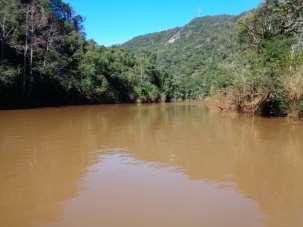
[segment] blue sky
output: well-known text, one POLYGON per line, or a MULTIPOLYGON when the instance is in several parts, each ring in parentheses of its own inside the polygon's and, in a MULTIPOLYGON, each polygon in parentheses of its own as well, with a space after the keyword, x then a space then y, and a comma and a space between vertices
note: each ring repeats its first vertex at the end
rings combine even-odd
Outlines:
POLYGON ((225 14, 237 14, 256 7, 262 0, 64 0, 73 6, 77 13, 85 17, 85 30, 87 37, 95 40, 100 44, 108 46, 116 44, 122 43, 136 36, 159 31, 183 25, 187 23, 195 17, 199 16, 225 14))

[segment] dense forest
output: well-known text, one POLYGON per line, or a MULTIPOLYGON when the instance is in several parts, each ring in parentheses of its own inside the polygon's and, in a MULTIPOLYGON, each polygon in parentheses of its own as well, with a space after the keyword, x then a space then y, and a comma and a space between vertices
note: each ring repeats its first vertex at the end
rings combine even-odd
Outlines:
POLYGON ((92 40, 86 40, 82 24, 83 18, 75 13, 72 8, 61 0, 0 0, 0 25, 1 29, 0 38, 1 45, 0 86, 0 106, 6 108, 69 104, 133 102, 138 100, 146 102, 154 102, 163 99, 169 100, 173 84, 169 75, 164 72, 158 70, 155 64, 155 56, 147 52, 138 56, 131 54, 127 51, 122 49, 106 48, 98 45, 92 40))
POLYGON ((154 102, 206 98, 222 110, 229 109, 266 115, 283 116, 290 114, 303 115, 303 0, 266 0, 257 8, 237 16, 210 16, 195 19, 185 26, 161 32, 138 37, 122 45, 107 48, 99 45, 92 40, 87 40, 83 26, 83 18, 74 12, 70 5, 61 0, 0 0, 0 43, 1 47, 0 66, 0 107, 5 108, 29 107, 53 105, 103 103, 142 102, 154 102))

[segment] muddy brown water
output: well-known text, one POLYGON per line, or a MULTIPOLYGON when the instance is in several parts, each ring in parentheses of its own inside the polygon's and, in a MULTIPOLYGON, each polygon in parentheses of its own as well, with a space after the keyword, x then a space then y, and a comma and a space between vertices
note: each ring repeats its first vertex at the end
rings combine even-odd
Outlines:
POLYGON ((94 106, 53 108, 33 110, 0 111, 0 227, 6 227, 203 227, 303 227, 303 124, 285 119, 272 119, 209 111, 203 104, 191 103, 187 104, 94 106))

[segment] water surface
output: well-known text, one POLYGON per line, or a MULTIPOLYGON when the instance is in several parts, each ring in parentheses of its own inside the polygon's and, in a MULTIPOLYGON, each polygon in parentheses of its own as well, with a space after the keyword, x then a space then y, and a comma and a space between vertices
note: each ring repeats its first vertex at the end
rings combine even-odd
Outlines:
POLYGON ((298 227, 303 226, 303 124, 283 119, 268 119, 235 114, 218 113, 210 111, 201 104, 169 104, 165 105, 147 105, 95 106, 52 108, 34 110, 0 111, 0 226, 7 227, 141 227, 298 227))

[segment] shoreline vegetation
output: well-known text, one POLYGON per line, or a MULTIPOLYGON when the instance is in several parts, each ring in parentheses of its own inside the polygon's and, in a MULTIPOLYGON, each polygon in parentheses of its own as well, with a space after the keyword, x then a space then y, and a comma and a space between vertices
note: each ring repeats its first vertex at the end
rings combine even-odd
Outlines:
POLYGON ((107 48, 87 39, 83 27, 83 18, 74 11, 70 5, 60 0, 0 0, 0 109, 26 108, 50 106, 89 104, 170 102, 177 100, 206 100, 209 106, 214 106, 221 111, 234 111, 271 116, 280 116, 303 117, 303 0, 266 0, 257 8, 237 16, 226 15, 196 18, 184 27, 138 37, 124 44, 107 48))

